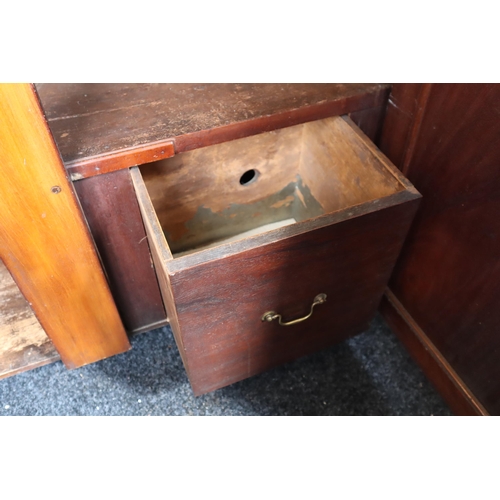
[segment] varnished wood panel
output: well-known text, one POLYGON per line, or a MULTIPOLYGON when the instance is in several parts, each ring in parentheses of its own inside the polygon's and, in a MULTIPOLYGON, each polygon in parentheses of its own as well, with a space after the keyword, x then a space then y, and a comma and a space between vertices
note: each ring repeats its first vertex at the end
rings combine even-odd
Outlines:
POLYGON ((403 170, 409 160, 408 156, 415 149, 409 145, 417 132, 419 122, 416 118, 424 112, 426 103, 424 98, 426 94, 424 84, 395 84, 392 88, 387 104, 387 108, 384 120, 383 129, 379 143, 380 147, 393 163, 403 170))
POLYGON ((489 415, 486 410, 470 391, 439 351, 412 318, 390 290, 386 289, 380 308, 381 312, 390 326, 414 359, 420 366, 425 374, 433 383, 453 412, 458 415, 469 416, 480 416, 489 415))
POLYGON ((500 244, 500 119, 500 84, 434 84, 430 91, 412 156, 407 168, 409 178, 423 195, 422 204, 390 283, 390 289, 422 330, 488 412, 500 416, 500 337, 498 333, 500 322, 500 244))
POLYGON ((33 88, 26 84, 1 84, 0 89, 0 160, 2 167, 2 178, 0 182, 0 257, 8 268, 67 367, 77 367, 128 350, 129 343, 106 281, 86 224, 84 220, 72 186, 67 177, 33 88))
MULTIPOLYGON (((345 190, 357 194, 340 206, 331 200, 324 201, 328 213, 271 231, 176 258, 171 252, 145 185, 137 167, 132 174, 151 244, 162 291, 177 342, 195 394, 201 394, 237 381, 337 342, 364 329, 375 311, 421 196, 370 142, 349 118, 334 118, 307 125, 315 139, 310 144, 308 154, 302 154, 298 165, 322 163, 318 158, 326 151, 332 179, 342 182, 345 190), (319 293, 327 293, 327 304, 321 304, 307 322, 287 327, 262 322, 261 317, 266 311, 276 310, 287 320, 306 315, 314 298, 319 293), (321 125, 334 134, 332 138, 322 132, 321 125), (362 186, 371 180, 370 188, 364 191, 362 186), (336 155, 329 150, 337 143, 336 155)), ((289 168, 286 161, 281 168, 289 168)))
POLYGON ((169 276, 178 317, 188 373, 195 394, 201 394, 235 382, 331 345, 366 329, 376 310, 415 209, 415 201, 409 205, 401 205, 309 232, 262 247, 202 264, 169 276), (327 303, 316 307, 311 318, 302 323, 288 327, 261 321, 261 316, 267 311, 273 310, 283 315, 285 321, 302 317, 308 313, 314 298, 318 293, 327 293, 327 303))
POLYGON ((379 107, 371 108, 349 113, 349 116, 353 121, 366 135, 373 142, 378 145, 384 122, 387 105, 385 102, 384 105, 379 107))
POLYGON ((131 169, 131 178, 133 182, 151 249, 151 253, 158 278, 161 293, 168 315, 169 320, 172 327, 172 331, 182 359, 185 367, 187 364, 182 338, 179 334, 180 328, 178 320, 177 311, 173 297, 169 278, 165 266, 166 262, 172 261, 173 257, 158 219, 145 185, 141 176, 139 169, 137 167, 131 169))
POLYGON ((51 128, 65 163, 74 180, 171 156, 173 143, 177 153, 329 116, 338 115, 384 105, 390 86, 376 84, 39 84, 37 88, 51 128))
POLYGON ((0 260, 0 379, 59 360, 59 355, 38 321, 28 303, 21 293, 4 264, 0 260))
POLYGON ((130 332, 144 329, 149 325, 164 321, 166 317, 156 276, 150 254, 148 243, 135 193, 128 169, 83 180, 73 183, 79 198, 108 278, 111 290, 125 327, 130 332))
POLYGON ((369 151, 366 140, 354 133, 351 124, 341 117, 328 118, 180 154, 175 157, 139 167, 161 225, 167 236, 172 252, 182 251, 199 244, 206 244, 269 223, 294 217, 298 222, 323 214, 389 195, 403 189, 403 184, 388 170, 384 161, 369 151), (239 181, 242 174, 250 168, 257 172, 255 181, 248 185, 241 185, 239 181))

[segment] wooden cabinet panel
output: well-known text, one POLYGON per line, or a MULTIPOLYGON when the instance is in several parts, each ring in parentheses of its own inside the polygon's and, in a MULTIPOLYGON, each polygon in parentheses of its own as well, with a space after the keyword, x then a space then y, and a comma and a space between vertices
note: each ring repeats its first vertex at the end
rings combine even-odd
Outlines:
MULTIPOLYGON (((390 289, 451 366, 490 413, 500 414, 500 290, 500 84, 432 84, 412 154, 407 165, 407 175, 424 197, 390 283, 390 289)), ((382 145, 391 143, 390 133, 385 130, 382 145)))
POLYGON ((92 233, 98 251, 110 285, 111 290, 126 329, 130 332, 153 328, 166 321, 166 316, 151 258, 147 239, 129 171, 120 171, 89 178, 74 183, 75 188, 92 233))
POLYGON ((54 344, 67 367, 77 367, 128 350, 129 343, 104 275, 85 220, 82 214, 72 186, 67 176, 33 88, 24 84, 0 84, 0 159, 2 167, 2 180, 0 184, 0 256, 34 311, 43 328, 54 344))

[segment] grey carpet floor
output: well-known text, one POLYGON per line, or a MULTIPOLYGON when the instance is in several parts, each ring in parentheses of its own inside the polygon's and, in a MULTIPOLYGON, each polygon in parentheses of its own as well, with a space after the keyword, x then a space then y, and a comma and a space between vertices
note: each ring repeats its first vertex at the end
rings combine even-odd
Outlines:
POLYGON ((133 348, 128 352, 70 372, 59 362, 8 378, 0 381, 0 415, 140 415, 256 415, 451 415, 449 409, 393 334, 381 317, 377 316, 367 331, 334 347, 200 397, 193 396, 171 332, 167 327, 135 336, 132 340, 133 348))

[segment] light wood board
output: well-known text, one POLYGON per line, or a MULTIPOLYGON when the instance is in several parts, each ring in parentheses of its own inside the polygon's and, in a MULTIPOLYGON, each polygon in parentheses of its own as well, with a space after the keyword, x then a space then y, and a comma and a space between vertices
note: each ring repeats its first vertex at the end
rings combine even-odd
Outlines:
POLYGON ((21 293, 2 261, 0 261, 0 379, 59 360, 60 358, 56 350, 35 316, 29 304, 21 293))

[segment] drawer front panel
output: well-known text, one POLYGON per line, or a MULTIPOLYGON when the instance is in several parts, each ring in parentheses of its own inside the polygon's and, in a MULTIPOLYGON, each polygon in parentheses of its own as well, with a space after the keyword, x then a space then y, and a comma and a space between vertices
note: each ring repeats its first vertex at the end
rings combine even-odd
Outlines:
POLYGON ((174 310, 168 312, 170 317, 176 316, 178 344, 195 394, 201 394, 235 382, 331 345, 366 328, 376 311, 384 289, 417 206, 418 200, 408 202, 227 257, 201 264, 172 274, 164 281, 171 289, 174 310), (316 306, 310 319, 292 326, 280 326, 277 321, 261 322, 261 316, 270 309, 282 315, 285 322, 309 314, 313 298, 320 293, 327 294, 327 302, 316 306))

